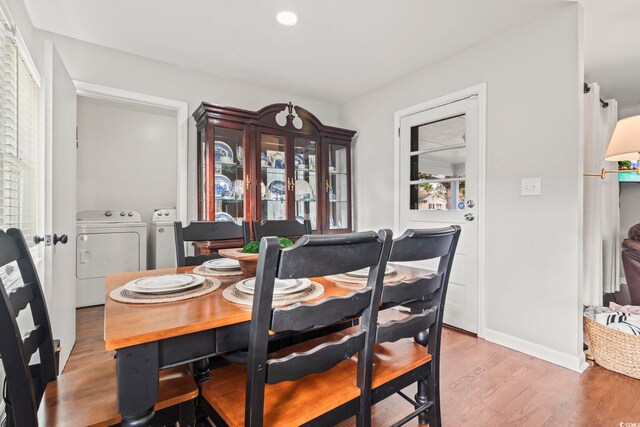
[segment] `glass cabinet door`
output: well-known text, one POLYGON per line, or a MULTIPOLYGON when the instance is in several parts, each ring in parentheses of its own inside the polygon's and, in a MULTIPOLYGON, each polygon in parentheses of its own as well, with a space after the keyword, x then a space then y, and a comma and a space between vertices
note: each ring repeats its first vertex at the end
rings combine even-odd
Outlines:
POLYGON ((245 163, 243 138, 244 134, 243 130, 227 128, 216 127, 214 131, 215 135, 214 150, 214 170, 215 174, 214 185, 215 210, 214 221, 234 221, 240 225, 245 218, 245 192, 245 163))
POLYGON ((295 219, 301 222, 307 219, 311 221, 312 230, 318 230, 318 206, 316 197, 318 185, 318 177, 316 169, 317 147, 316 140, 302 137, 294 137, 294 174, 295 176, 293 184, 295 199, 295 219))
POLYGON ((286 160, 286 137, 277 134, 259 133, 259 149, 257 154, 260 156, 259 166, 261 181, 260 185, 261 199, 260 220, 282 220, 287 219, 287 193, 291 188, 291 181, 287 182, 286 160))
POLYGON ((346 229, 350 228, 350 196, 349 167, 350 157, 349 146, 329 143, 327 145, 328 154, 326 164, 324 165, 326 177, 325 180, 325 193, 329 208, 328 226, 330 230, 346 229))

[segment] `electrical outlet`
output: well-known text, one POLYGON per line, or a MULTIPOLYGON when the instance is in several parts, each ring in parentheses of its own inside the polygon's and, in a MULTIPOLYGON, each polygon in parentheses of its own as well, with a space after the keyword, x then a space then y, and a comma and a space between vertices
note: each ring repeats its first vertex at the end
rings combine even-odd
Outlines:
POLYGON ((537 196, 541 195, 541 178, 521 178, 521 196, 537 196))

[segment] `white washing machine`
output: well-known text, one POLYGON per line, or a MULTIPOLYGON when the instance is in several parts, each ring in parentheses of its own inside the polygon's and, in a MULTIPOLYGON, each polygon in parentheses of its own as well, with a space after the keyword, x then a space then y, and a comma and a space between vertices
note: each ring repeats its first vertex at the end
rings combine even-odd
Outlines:
POLYGON ((105 278, 107 274, 147 270, 147 224, 142 222, 140 213, 126 209, 112 209, 110 210, 90 210, 77 212, 77 254, 76 258, 77 300, 77 307, 105 304, 105 278))
POLYGON ((177 218, 177 213, 176 209, 156 209, 153 215, 151 224, 149 258, 149 269, 155 269, 168 268, 177 267, 176 258, 174 224, 177 218))

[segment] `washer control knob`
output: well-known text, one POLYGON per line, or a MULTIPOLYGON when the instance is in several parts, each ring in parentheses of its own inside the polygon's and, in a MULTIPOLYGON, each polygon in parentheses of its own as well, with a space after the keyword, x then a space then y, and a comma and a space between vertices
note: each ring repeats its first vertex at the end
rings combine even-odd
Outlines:
POLYGON ((133 212, 131 210, 129 213, 128 211, 128 216, 131 217, 133 216, 133 212))
POLYGON ((125 216, 126 215, 124 211, 121 211, 120 214, 120 216, 125 216))
POLYGON ((105 213, 105 216, 110 217, 112 216, 112 212, 111 210, 107 210, 105 213))
POLYGON ((165 211, 164 214, 165 216, 169 216, 169 212, 167 211, 165 211))

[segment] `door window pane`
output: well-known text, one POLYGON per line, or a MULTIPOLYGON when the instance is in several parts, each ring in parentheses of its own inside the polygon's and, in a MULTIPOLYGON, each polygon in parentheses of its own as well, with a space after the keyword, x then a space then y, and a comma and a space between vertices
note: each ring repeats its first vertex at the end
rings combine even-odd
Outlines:
POLYGON ((465 117, 463 115, 413 127, 411 131, 410 176, 410 210, 462 210, 465 206, 465 160, 466 156, 465 123, 465 117))
POLYGON ((282 220, 286 219, 286 198, 287 188, 285 146, 285 138, 277 135, 261 134, 260 139, 261 161, 261 191, 262 195, 261 214, 261 220, 282 220))
POLYGON ((313 230, 317 229, 317 206, 316 202, 317 186, 317 179, 315 167, 316 153, 316 141, 305 138, 295 137, 294 142, 295 192, 295 219, 301 222, 306 219, 310 220, 313 230))
POLYGON ((348 147, 340 145, 329 144, 329 164, 327 165, 329 172, 329 178, 325 184, 330 208, 329 213, 329 225, 330 229, 338 229, 348 227, 348 188, 349 184, 347 172, 347 164, 348 158, 347 153, 348 147))
POLYGON ((243 130, 215 127, 215 134, 214 152, 215 160, 215 180, 214 184, 215 202, 215 221, 234 221, 240 224, 244 218, 245 183, 244 160, 243 130))

